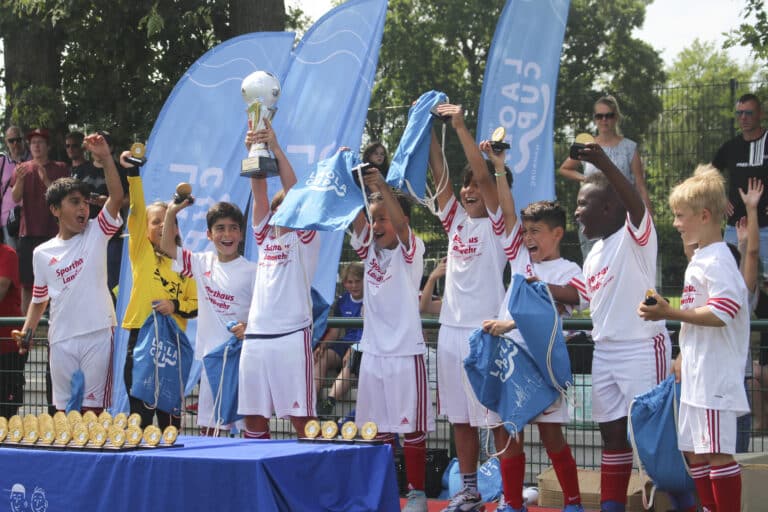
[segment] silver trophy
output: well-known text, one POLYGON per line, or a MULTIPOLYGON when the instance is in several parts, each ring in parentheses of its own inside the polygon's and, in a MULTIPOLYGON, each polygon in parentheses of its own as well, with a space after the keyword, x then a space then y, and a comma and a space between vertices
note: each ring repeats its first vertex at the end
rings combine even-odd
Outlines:
MULTIPOLYGON (((243 81, 241 87, 242 96, 248 106, 247 110, 249 129, 254 131, 266 128, 265 119, 272 120, 277 110, 275 106, 280 95, 281 88, 278 80, 273 74, 263 71, 257 71, 247 76, 243 81)), ((247 158, 242 161, 240 176, 246 177, 265 178, 279 174, 275 157, 264 143, 254 143, 251 147, 247 158)))

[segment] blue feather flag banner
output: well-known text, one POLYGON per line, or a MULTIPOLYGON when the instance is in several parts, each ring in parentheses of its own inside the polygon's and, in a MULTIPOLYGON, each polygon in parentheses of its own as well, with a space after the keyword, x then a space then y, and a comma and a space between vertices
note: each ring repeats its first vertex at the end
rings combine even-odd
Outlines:
POLYGON ((498 22, 487 60, 478 118, 477 141, 489 139, 494 129, 502 125, 507 131, 506 140, 511 146, 506 155, 506 163, 515 175, 513 193, 516 204, 524 206, 538 200, 550 200, 554 198, 554 168, 553 133, 556 90, 561 51, 569 7, 569 0, 508 0, 498 22))
POLYGON ((511 289, 508 309, 539 371, 550 381, 552 386, 563 390, 573 383, 570 361, 562 329, 562 321, 555 304, 549 292, 547 283, 540 281, 528 283, 524 275, 515 274, 510 285, 511 289))
POLYGON ((480 403, 499 415, 510 434, 515 435, 523 430, 524 426, 550 406, 560 395, 540 373, 530 356, 510 339, 494 336, 479 329, 474 331, 469 340, 470 351, 463 364, 470 384, 480 403))
POLYGON ((286 195, 278 210, 271 219, 271 224, 298 229, 308 229, 326 231, 345 230, 364 205, 363 192, 353 179, 353 168, 360 163, 359 157, 351 151, 341 151, 329 158, 319 162, 312 167, 308 176, 294 185, 286 195))
POLYGON ((409 111, 407 125, 394 154, 387 174, 386 181, 390 186, 412 193, 420 199, 424 199, 426 187, 426 175, 428 164, 431 132, 433 117, 430 110, 439 103, 445 102, 449 99, 444 93, 432 90, 422 94, 409 111))

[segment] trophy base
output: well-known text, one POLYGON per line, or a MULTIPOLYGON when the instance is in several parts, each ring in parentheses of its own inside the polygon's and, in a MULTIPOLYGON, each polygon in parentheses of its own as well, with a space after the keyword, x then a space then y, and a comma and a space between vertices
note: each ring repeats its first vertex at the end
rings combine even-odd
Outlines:
POLYGON ((240 176, 242 177, 262 179, 273 176, 279 175, 276 159, 262 156, 254 156, 242 160, 240 176))

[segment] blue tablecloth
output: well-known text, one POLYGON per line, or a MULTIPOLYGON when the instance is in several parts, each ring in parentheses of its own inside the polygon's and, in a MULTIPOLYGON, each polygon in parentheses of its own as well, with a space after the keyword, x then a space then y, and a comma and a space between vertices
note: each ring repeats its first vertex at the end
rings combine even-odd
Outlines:
POLYGON ((125 452, 84 452, 0 447, 0 510, 68 511, 209 511, 220 512, 253 510, 264 511, 399 511, 399 502, 395 471, 389 446, 302 443, 295 441, 260 441, 182 436, 177 441, 185 447, 125 452), (6 499, 10 505, 24 501, 29 508, 6 508, 6 499))

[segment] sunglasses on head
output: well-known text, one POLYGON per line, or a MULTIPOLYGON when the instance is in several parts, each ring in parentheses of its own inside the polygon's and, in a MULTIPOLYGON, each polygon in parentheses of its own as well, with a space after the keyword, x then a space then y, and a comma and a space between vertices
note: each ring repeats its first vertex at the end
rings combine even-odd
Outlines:
POLYGON ((738 117, 744 116, 749 117, 753 116, 754 112, 753 110, 736 110, 735 112, 735 116, 738 117))
POLYGON ((595 113, 593 117, 594 117, 595 120, 612 119, 616 117, 616 113, 614 112, 609 112, 607 113, 595 113))
POLYGON ((7 137, 6 142, 10 144, 16 143, 20 143, 22 140, 22 138, 21 137, 17 137, 13 138, 8 138, 7 137))

